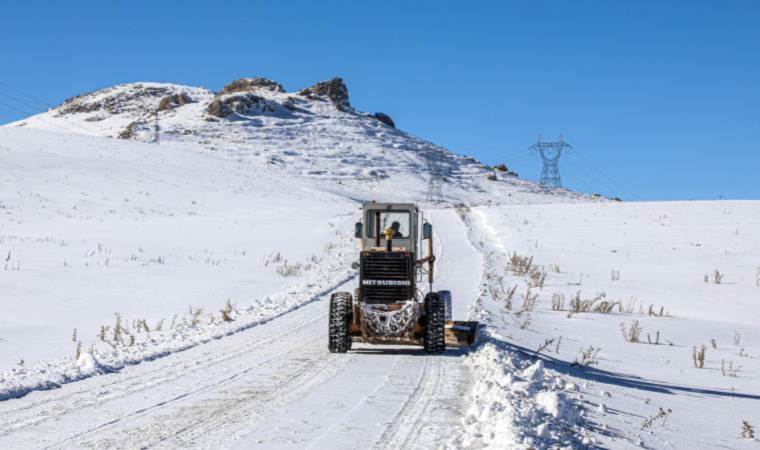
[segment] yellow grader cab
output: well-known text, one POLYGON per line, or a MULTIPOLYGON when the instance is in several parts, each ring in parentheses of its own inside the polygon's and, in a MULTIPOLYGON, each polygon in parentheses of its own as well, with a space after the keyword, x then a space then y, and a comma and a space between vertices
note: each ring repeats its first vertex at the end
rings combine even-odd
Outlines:
POLYGON ((359 270, 359 286, 353 295, 347 292, 336 292, 331 296, 329 322, 329 351, 335 353, 346 353, 353 342, 421 346, 429 353, 441 353, 448 347, 468 347, 474 343, 477 327, 477 322, 451 320, 452 297, 448 290, 433 291, 435 256, 433 250, 432 225, 424 220, 418 208, 412 204, 365 202, 362 208, 362 221, 356 224, 355 235, 360 244, 359 260, 353 267, 359 270), (427 242, 425 256, 421 256, 423 240, 427 242), (428 293, 422 293, 426 286, 428 293))

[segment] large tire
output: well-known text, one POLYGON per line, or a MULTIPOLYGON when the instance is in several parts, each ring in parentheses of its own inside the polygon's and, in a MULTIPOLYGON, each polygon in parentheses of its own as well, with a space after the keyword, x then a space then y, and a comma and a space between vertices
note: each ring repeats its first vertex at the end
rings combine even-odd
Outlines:
POLYGON ((436 354, 441 353, 445 351, 445 338, 444 334, 446 310, 446 305, 444 299, 434 292, 426 295, 424 302, 424 330, 423 341, 424 349, 427 353, 436 354))
POLYGON ((445 304, 445 321, 447 322, 452 321, 452 296, 450 291, 446 290, 437 291, 439 296, 445 304))
POLYGON ((328 348, 331 353, 345 353, 350 349, 351 341, 349 334, 350 318, 352 299, 350 294, 346 292, 339 292, 332 294, 330 302, 329 323, 329 337, 328 348))

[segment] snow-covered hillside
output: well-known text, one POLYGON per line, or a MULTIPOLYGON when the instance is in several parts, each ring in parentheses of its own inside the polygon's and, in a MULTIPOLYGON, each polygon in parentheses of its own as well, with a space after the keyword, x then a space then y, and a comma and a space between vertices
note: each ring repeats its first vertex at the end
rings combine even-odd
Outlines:
POLYGON ((158 83, 138 83, 119 85, 76 97, 49 111, 9 125, 148 142, 154 141, 156 113, 158 117, 160 141, 187 144, 201 151, 260 168, 265 167, 302 179, 312 185, 353 198, 368 198, 380 194, 393 200, 424 199, 428 176, 428 160, 438 158, 445 180, 443 194, 448 201, 457 202, 465 198, 481 202, 536 203, 566 198, 589 198, 583 195, 567 191, 548 192, 508 174, 488 170, 478 161, 454 153, 395 128, 386 114, 369 114, 358 111, 350 105, 347 88, 339 77, 293 93, 288 93, 276 82, 261 78, 244 78, 230 83, 217 93, 200 88, 158 83), (488 174, 497 175, 497 180, 486 179, 488 174))

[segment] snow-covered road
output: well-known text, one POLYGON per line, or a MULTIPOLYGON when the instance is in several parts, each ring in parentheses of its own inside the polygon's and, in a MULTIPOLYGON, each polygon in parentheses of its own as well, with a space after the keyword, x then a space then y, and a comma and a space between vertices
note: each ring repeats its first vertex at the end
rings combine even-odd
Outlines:
MULTIPOLYGON (((0 403, 0 447, 103 448, 188 447, 213 448, 243 447, 282 448, 391 448, 436 447, 446 442, 460 420, 463 399, 469 385, 468 369, 462 365, 462 353, 451 349, 441 356, 429 356, 417 348, 358 346, 346 355, 328 354, 326 342, 328 295, 280 317, 238 333, 106 375, 93 377, 49 391, 33 392, 23 398, 0 403)), ((455 295, 455 313, 464 312, 479 278, 478 270, 456 270, 455 263, 479 261, 479 256, 468 243, 464 226, 452 210, 437 212, 435 217, 443 251, 437 288, 451 288, 455 295)), ((353 290, 355 281, 349 280, 335 290, 353 290)))

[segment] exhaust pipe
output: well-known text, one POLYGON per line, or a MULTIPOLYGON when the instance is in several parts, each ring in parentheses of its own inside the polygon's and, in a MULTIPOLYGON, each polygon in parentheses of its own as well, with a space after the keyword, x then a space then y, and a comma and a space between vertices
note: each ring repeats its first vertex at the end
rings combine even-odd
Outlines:
POLYGON ((392 239, 394 234, 394 230, 391 228, 385 228, 384 232, 386 239, 386 251, 391 253, 392 249, 392 239))

